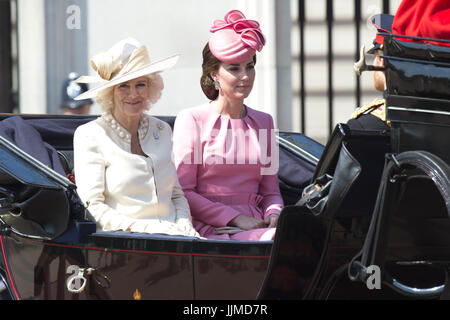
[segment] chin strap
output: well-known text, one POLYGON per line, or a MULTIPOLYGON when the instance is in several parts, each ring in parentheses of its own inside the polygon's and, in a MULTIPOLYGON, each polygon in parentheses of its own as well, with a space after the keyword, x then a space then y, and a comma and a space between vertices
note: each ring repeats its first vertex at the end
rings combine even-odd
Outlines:
POLYGON ((360 51, 360 60, 354 63, 354 70, 357 75, 360 76, 363 71, 384 71, 384 67, 380 67, 366 64, 365 53, 365 47, 366 46, 362 45, 360 51))

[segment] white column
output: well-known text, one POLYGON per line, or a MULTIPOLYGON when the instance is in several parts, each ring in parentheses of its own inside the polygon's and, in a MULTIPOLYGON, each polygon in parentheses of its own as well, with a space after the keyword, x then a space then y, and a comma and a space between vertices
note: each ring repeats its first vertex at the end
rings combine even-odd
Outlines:
POLYGON ((45 10, 47 18, 46 25, 46 36, 47 86, 47 104, 46 109, 48 114, 56 114, 60 113, 60 106, 63 100, 62 93, 62 86, 67 77, 70 72, 75 72, 81 75, 88 75, 89 67, 89 62, 87 54, 87 15, 86 0, 46 0, 46 5, 45 10))
POLYGON ((289 0, 278 0, 276 3, 276 55, 277 89, 277 106, 276 110, 277 114, 278 126, 279 130, 292 131, 293 129, 293 95, 292 72, 292 64, 291 35, 292 30, 291 11, 291 4, 289 0))
POLYGON ((260 53, 257 53, 256 76, 253 90, 246 102, 249 106, 258 110, 266 112, 273 116, 275 124, 277 123, 276 82, 277 84, 276 71, 276 44, 275 33, 276 29, 275 22, 275 0, 246 0, 241 3, 241 9, 248 19, 252 19, 256 20, 260 23, 262 31, 266 38, 266 45, 260 53))
POLYGON ((18 9, 19 57, 19 113, 46 113, 47 95, 46 54, 45 23, 45 4, 44 0, 18 0, 18 9))
POLYGON ((262 52, 257 54, 258 59, 256 68, 257 74, 253 91, 247 101, 250 106, 270 114, 273 116, 276 127, 282 130, 290 130, 292 119, 292 99, 291 60, 292 62, 290 39, 291 35, 290 0, 246 0, 242 5, 242 9, 248 18, 257 20, 261 23, 261 28, 266 37, 267 42, 262 52))

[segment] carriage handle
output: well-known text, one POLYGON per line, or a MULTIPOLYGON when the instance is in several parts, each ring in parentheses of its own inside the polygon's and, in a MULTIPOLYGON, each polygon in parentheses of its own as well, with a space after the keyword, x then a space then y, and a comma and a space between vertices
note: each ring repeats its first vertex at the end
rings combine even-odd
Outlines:
POLYGON ((78 272, 71 276, 69 278, 67 282, 67 289, 69 292, 78 294, 84 291, 85 288, 87 283, 87 280, 85 276, 91 275, 95 270, 94 268, 79 268, 76 266, 71 265, 67 268, 67 272, 70 273, 78 268, 78 271, 78 272))
MULTIPOLYGON (((93 275, 97 270, 94 268, 81 268, 76 265, 70 265, 67 269, 67 273, 74 273, 68 279, 66 284, 68 292, 78 294, 84 291, 87 283, 87 276, 93 275)), ((99 274, 97 273, 93 279, 100 287, 105 288, 109 288, 111 281, 106 275, 99 274)))

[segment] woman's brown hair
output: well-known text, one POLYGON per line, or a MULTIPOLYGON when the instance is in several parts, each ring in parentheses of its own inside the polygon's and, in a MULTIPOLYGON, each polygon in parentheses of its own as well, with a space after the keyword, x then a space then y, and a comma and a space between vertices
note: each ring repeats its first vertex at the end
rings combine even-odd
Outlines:
MULTIPOLYGON (((201 75, 200 83, 202 90, 209 100, 216 100, 220 92, 215 87, 214 81, 211 76, 211 73, 218 70, 222 62, 214 56, 211 52, 209 48, 209 43, 207 43, 203 50, 202 77, 201 75)), ((253 57, 254 64, 256 64, 256 54, 253 57)))

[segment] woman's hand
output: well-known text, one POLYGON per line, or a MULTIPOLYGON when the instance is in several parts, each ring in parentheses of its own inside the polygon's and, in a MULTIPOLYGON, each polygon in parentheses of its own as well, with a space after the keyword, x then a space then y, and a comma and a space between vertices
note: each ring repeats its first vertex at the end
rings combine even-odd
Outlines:
POLYGON ((264 219, 265 225, 269 228, 275 228, 277 224, 279 216, 278 214, 271 214, 264 219))
POLYGON ((265 224, 264 220, 254 218, 246 216, 241 214, 237 216, 228 223, 229 227, 230 226, 238 227, 244 230, 249 230, 253 229, 264 228, 265 224))

